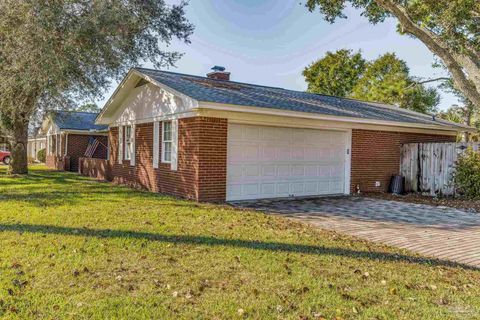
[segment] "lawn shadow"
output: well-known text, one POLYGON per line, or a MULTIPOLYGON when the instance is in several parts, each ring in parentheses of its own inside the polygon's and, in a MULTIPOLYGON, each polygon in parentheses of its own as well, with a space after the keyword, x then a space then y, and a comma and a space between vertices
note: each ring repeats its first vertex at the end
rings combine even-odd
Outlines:
POLYGON ((31 233, 46 234, 69 235, 102 238, 108 238, 141 239, 145 240, 176 244, 187 244, 209 246, 221 246, 278 252, 283 252, 298 253, 316 255, 326 255, 353 258, 366 259, 390 262, 403 262, 431 266, 460 267, 464 269, 475 270, 479 269, 472 266, 446 260, 401 254, 373 251, 363 251, 344 248, 309 245, 247 240, 218 238, 209 236, 173 235, 166 235, 155 233, 124 230, 95 229, 85 228, 77 228, 48 225, 16 224, 0 224, 0 232, 12 231, 22 233, 26 232, 31 233))

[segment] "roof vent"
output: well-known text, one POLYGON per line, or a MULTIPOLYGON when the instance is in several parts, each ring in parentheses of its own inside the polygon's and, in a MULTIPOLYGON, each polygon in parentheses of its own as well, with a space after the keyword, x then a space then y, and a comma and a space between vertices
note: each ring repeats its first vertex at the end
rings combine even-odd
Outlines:
POLYGON ((226 68, 222 66, 215 66, 210 69, 214 71, 209 73, 208 72, 207 76, 209 79, 220 80, 229 81, 230 79, 230 72, 225 72, 226 68))

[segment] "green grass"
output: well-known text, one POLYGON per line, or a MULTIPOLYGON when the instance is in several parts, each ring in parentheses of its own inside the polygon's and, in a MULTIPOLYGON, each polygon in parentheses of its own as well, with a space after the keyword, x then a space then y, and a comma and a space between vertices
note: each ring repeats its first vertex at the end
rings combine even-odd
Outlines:
POLYGON ((282 218, 220 206, 197 203, 93 181, 70 173, 49 172, 43 167, 32 167, 29 177, 6 177, 4 167, 0 171, 0 317, 11 319, 193 319, 322 319, 467 319, 480 318, 480 272, 434 260, 425 259, 411 253, 320 230, 282 218))

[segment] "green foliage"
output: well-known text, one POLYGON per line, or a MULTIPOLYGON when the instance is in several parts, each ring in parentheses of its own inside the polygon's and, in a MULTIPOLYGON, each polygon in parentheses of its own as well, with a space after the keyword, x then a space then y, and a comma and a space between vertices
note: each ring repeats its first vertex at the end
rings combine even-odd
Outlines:
POLYGON ((88 104, 84 104, 76 108, 75 107, 75 111, 82 112, 100 113, 101 109, 97 104, 93 103, 86 103, 88 104))
POLYGON ((303 73, 308 84, 308 91, 313 93, 326 94, 344 97, 349 97, 361 100, 394 104, 404 108, 423 113, 435 112, 439 101, 437 90, 415 83, 414 79, 409 74, 409 70, 405 62, 397 58, 395 54, 391 53, 384 54, 375 60, 368 62, 362 57, 360 51, 354 54, 349 50, 340 50, 333 53, 329 51, 325 56, 306 68, 303 73))
POLYGON ((325 56, 304 69, 303 74, 308 84, 308 92, 344 97, 349 95, 361 75, 365 70, 365 61, 360 52, 353 53, 351 50, 342 49, 335 52, 327 52, 325 56))
POLYGON ((45 148, 40 150, 37 153, 37 158, 40 162, 45 163, 46 161, 46 150, 45 148))
MULTIPOLYGON (((448 69, 454 86, 471 103, 480 109, 480 64, 478 63, 480 55, 480 0, 415 0, 409 1, 385 0, 306 0, 306 7, 311 11, 319 10, 326 20, 333 24, 338 18, 346 18, 344 13, 349 6, 361 11, 361 15, 365 17, 373 24, 383 22, 386 18, 393 17, 397 20, 399 33, 415 37, 424 43, 441 61, 448 69)), ((419 92, 407 93, 417 99, 419 92)), ((429 109, 424 105, 420 110, 429 109)), ((360 95, 365 96, 366 92, 362 91, 360 95)))
POLYGON ((408 68, 405 62, 397 58, 395 54, 391 53, 387 53, 373 61, 369 62, 364 73, 352 91, 351 97, 362 100, 382 102, 392 104, 398 104, 402 99, 403 93, 409 82, 408 68))
POLYGON ((84 1, 80 0, 34 1, 2 0, 0 4, 0 117, 5 127, 12 133, 14 169, 24 174, 26 170, 26 149, 24 148, 29 122, 33 116, 41 111, 66 108, 81 101, 90 101, 102 94, 112 79, 120 77, 130 68, 142 61, 150 61, 157 67, 171 66, 182 55, 177 52, 169 52, 164 49, 175 38, 189 43, 189 38, 193 31, 193 26, 185 19, 185 2, 175 5, 167 5, 164 0, 141 0, 84 1))
POLYGON ((480 199, 480 153, 474 151, 469 147, 462 155, 460 155, 457 161, 455 173, 454 178, 455 184, 459 191, 467 197, 474 199, 480 199))

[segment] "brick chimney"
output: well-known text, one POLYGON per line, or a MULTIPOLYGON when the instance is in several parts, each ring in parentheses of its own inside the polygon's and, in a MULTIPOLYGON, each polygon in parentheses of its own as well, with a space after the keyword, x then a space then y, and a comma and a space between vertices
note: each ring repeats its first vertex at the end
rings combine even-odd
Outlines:
POLYGON ((213 66, 215 67, 211 68, 213 71, 207 74, 207 77, 211 79, 229 81, 230 79, 230 72, 225 72, 225 67, 219 66, 213 66))

